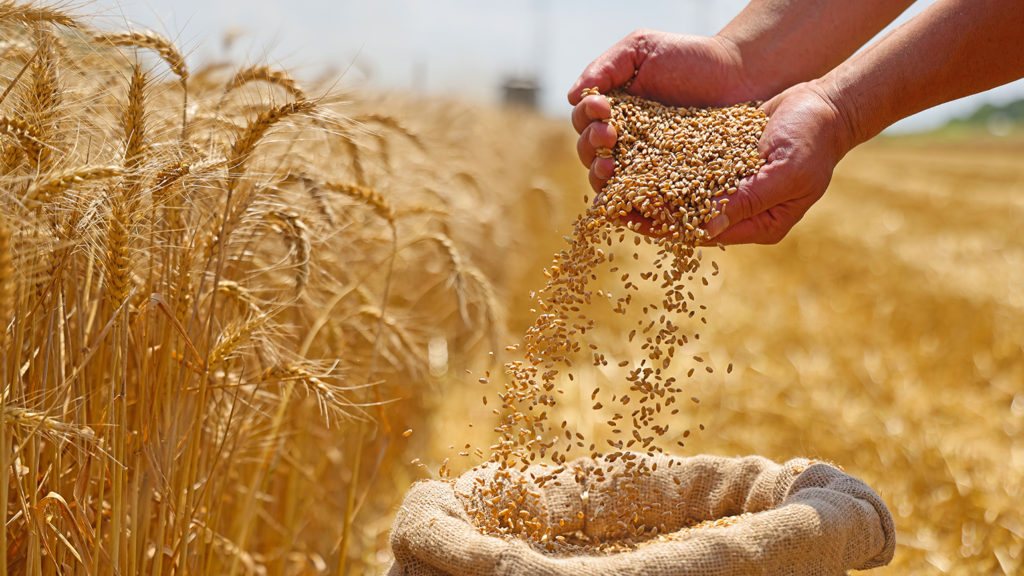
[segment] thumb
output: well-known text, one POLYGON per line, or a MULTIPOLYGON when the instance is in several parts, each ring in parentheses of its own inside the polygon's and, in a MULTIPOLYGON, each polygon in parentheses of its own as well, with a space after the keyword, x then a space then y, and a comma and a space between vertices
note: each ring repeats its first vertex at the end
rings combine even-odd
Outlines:
POLYGON ((778 198, 782 192, 772 175, 775 171, 771 164, 765 164, 757 173, 739 182, 737 191, 717 201, 716 205, 720 214, 703 227, 711 240, 717 239, 732 226, 767 210, 777 203, 774 199, 778 198))

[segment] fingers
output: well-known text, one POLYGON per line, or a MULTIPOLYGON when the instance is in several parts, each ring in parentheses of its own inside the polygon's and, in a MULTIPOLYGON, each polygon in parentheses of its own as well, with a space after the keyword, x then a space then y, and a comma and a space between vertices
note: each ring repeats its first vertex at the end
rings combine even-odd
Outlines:
POLYGON ((606 181, 613 176, 615 164, 614 159, 608 158, 596 157, 591 165, 591 171, 599 180, 606 181))
POLYGON ((582 164, 590 169, 589 181, 592 187, 596 192, 600 192, 606 180, 611 177, 611 172, 614 168, 614 162, 607 158, 597 158, 596 149, 601 148, 610 149, 614 146, 617 136, 613 127, 603 121, 610 118, 611 114, 610 104, 606 98, 599 96, 588 96, 575 106, 572 115, 572 122, 580 137, 577 142, 577 152, 582 164))
MULTIPOLYGON (((595 193, 600 194, 603 189, 604 185, 607 181, 601 179, 596 176, 594 171, 592 169, 588 175, 589 182, 591 187, 595 192, 595 193)), ((596 203, 596 196, 595 201, 596 203)))
POLYGON ((577 153, 583 165, 587 167, 591 166, 597 154, 597 149, 611 149, 615 144, 616 136, 614 128, 606 124, 600 123, 595 123, 584 131, 577 141, 577 153))
POLYGON ((578 124, 576 110, 580 110, 579 117, 588 123, 578 130, 582 133, 577 142, 577 153, 582 164, 590 169, 589 179, 592 187, 596 192, 600 192, 607 180, 612 176, 614 169, 614 159, 597 157, 597 149, 613 149, 617 138, 616 130, 610 125, 600 120, 610 118, 610 108, 606 99, 602 97, 589 97, 576 107, 574 111, 574 125, 578 124))
POLYGON ((587 126, 596 121, 603 121, 608 120, 611 116, 611 109, 609 101, 605 97, 597 95, 591 95, 581 100, 574 108, 572 112, 572 122, 577 133, 581 134, 587 126))
POLYGON ((591 186, 596 192, 600 193, 606 183, 611 177, 614 171, 614 160, 610 158, 595 157, 590 166, 589 177, 589 181, 591 186))
POLYGON ((582 133, 577 142, 577 152, 584 166, 589 166, 596 155, 596 149, 612 149, 615 145, 617 137, 615 129, 608 124, 600 122, 595 122, 585 128, 582 133))
POLYGON ((617 43, 588 65, 570 89, 568 95, 569 103, 575 106, 582 100, 581 94, 584 89, 596 87, 600 92, 604 93, 629 81, 641 64, 646 56, 647 38, 650 31, 639 30, 632 33, 617 43))
POLYGON ((597 156, 596 149, 601 148, 611 149, 614 145, 616 136, 614 128, 604 123, 595 122, 586 128, 577 143, 577 152, 583 165, 589 167, 589 180, 592 188, 599 193, 603 188, 608 179, 613 175, 615 163, 613 158, 601 157, 597 156))

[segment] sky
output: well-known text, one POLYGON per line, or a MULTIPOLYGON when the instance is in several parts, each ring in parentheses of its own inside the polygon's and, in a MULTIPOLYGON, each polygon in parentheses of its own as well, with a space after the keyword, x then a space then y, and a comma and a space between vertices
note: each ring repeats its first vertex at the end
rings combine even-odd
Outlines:
MULTIPOLYGON (((469 0, 94 0, 81 11, 102 16, 106 25, 150 28, 171 37, 189 56, 191 66, 228 57, 240 63, 267 61, 288 68, 298 79, 331 75, 343 89, 364 86, 459 96, 477 101, 499 102, 501 82, 511 75, 532 75, 539 78, 541 110, 553 116, 569 116, 565 92, 582 69, 600 53, 634 29, 647 28, 705 35, 715 34, 745 6, 745 0, 646 0, 638 3, 619 0, 508 0, 493 2, 469 0), (226 51, 224 39, 229 32, 239 37, 226 51)), ((1001 104, 1024 97, 1024 79, 992 91, 940 106, 898 123, 892 131, 912 131, 932 128, 956 116, 964 116, 983 103, 1001 104)), ((920 0, 893 24, 898 25, 927 7, 930 1, 920 0)))

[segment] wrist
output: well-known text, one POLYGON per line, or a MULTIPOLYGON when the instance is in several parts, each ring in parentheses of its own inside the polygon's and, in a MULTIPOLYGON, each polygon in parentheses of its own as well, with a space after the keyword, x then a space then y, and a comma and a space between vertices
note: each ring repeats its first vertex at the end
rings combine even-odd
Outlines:
POLYGON ((737 100, 766 101, 806 79, 794 75, 792 62, 780 62, 770 56, 771 51, 766 49, 761 40, 754 42, 746 40, 739 34, 733 35, 726 29, 711 38, 732 64, 734 88, 741 97, 737 100))
POLYGON ((761 87, 762 82, 754 79, 748 71, 750 68, 740 44, 723 32, 709 37, 709 42, 721 61, 725 63, 726 76, 723 80, 723 94, 727 100, 735 102, 766 100, 775 94, 761 87))
POLYGON ((851 150, 874 135, 864 131, 864 118, 861 112, 862 107, 856 106, 852 100, 850 92, 843 90, 840 84, 833 78, 831 73, 824 77, 806 83, 807 88, 815 93, 828 107, 832 112, 828 128, 833 137, 832 142, 837 161, 843 157, 851 150))

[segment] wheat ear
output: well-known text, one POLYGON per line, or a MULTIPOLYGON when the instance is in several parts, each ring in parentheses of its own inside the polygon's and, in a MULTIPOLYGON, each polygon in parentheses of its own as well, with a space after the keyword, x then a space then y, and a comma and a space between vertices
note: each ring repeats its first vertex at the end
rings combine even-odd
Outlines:
POLYGON ((122 122, 125 138, 125 150, 124 163, 128 178, 138 180, 138 172, 144 161, 146 150, 146 130, 144 96, 147 79, 140 66, 135 65, 129 85, 127 105, 122 118, 122 122))
POLYGON ((34 125, 19 119, 6 116, 0 116, 0 135, 6 135, 17 141, 26 154, 32 157, 36 157, 38 151, 41 147, 40 136, 41 132, 38 127, 34 125))
POLYGON ((38 203, 47 203, 53 196, 83 183, 119 177, 124 174, 124 170, 117 166, 82 166, 51 176, 44 182, 30 186, 24 201, 26 205, 32 206, 38 203))
POLYGON ((59 118, 58 113, 62 100, 63 91, 60 82, 56 54, 53 46, 54 40, 49 32, 40 28, 36 32, 38 50, 36 56, 31 62, 29 101, 30 118, 41 131, 40 139, 48 144, 39 148, 38 156, 30 159, 39 173, 46 173, 53 167, 53 144, 59 139, 60 133, 58 129, 59 118))
POLYGON ((225 87, 224 94, 225 98, 232 91, 250 82, 265 82, 279 87, 286 91, 296 100, 307 100, 306 93, 286 71, 266 66, 252 66, 236 73, 225 87))
POLYGON ((129 293, 130 276, 129 225, 125 204, 121 199, 116 199, 110 213, 107 231, 106 262, 107 297, 112 310, 117 310, 123 304, 129 293))
POLYGON ((31 25, 47 23, 69 28, 78 28, 79 24, 74 18, 66 13, 49 6, 38 6, 31 4, 18 3, 13 0, 2 0, 0 4, 0 22, 12 20, 31 25))
POLYGON ((147 30, 141 31, 128 31, 112 33, 95 33, 92 38, 98 42, 120 47, 131 47, 147 49, 157 53, 176 75, 184 82, 189 78, 189 70, 184 58, 175 44, 165 37, 155 32, 147 30))
POLYGON ((309 274, 310 244, 308 237, 308 228, 297 214, 278 210, 271 210, 265 216, 270 220, 278 222, 281 226, 283 235, 291 251, 296 270, 295 275, 295 291, 296 295, 300 294, 307 283, 309 274))
POLYGON ((317 107, 313 101, 303 100, 293 102, 263 111, 251 122, 247 126, 232 146, 232 154, 228 164, 229 176, 233 183, 245 172, 245 166, 256 147, 269 130, 282 120, 290 116, 309 112, 317 107))
POLYGON ((386 220, 389 224, 393 225, 395 220, 395 212, 390 202, 378 192, 371 188, 352 184, 330 181, 325 181, 320 184, 326 190, 354 199, 371 207, 382 219, 386 220))

